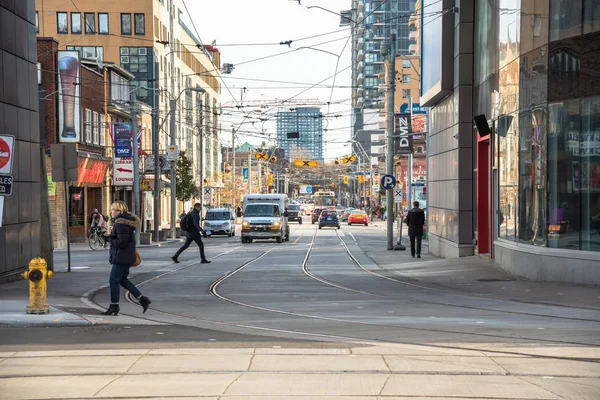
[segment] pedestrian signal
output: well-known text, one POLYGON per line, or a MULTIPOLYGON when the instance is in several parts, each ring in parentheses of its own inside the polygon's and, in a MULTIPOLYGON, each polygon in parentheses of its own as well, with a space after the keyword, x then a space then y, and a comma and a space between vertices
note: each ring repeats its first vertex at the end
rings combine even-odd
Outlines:
POLYGON ((359 175, 358 178, 358 182, 359 184, 363 184, 365 180, 363 175, 359 175))
POLYGON ((277 157, 276 156, 272 156, 270 159, 271 162, 275 163, 277 161, 277 157))
POLYGON ((334 162, 335 165, 339 165, 340 163, 339 159, 335 159, 334 162))
POLYGON ((268 174, 268 186, 273 186, 274 184, 274 175, 272 174, 268 174))
POLYGON ((304 160, 295 160, 294 162, 294 166, 301 167, 318 167, 319 165, 318 161, 304 160))

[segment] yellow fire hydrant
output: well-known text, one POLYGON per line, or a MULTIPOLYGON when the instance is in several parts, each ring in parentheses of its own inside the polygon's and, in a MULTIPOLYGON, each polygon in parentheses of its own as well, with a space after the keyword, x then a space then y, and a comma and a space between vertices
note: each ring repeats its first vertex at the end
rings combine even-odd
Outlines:
POLYGON ((30 261, 28 271, 24 272, 21 276, 25 279, 29 281, 30 297, 30 304, 26 309, 28 314, 45 314, 49 313, 49 307, 47 304, 47 280, 53 277, 54 275, 53 271, 48 271, 46 261, 41 258, 35 258, 30 261))

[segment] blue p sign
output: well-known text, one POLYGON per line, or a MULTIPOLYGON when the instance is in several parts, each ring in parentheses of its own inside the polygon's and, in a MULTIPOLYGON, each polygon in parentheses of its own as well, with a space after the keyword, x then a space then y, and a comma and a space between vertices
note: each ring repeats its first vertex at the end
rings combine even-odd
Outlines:
POLYGON ((381 179, 381 185, 384 189, 389 190, 393 189, 396 185, 396 178, 392 175, 384 175, 381 179))

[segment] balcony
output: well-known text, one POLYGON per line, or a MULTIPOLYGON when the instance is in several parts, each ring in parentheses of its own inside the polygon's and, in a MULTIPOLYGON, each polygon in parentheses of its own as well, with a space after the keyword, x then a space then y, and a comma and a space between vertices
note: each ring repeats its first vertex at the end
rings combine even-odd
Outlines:
POLYGON ((414 40, 415 42, 418 38, 418 33, 415 29, 415 31, 410 31, 409 34, 409 40, 414 40))
POLYGON ((364 81, 364 75, 363 73, 359 73, 357 76, 357 82, 358 84, 362 84, 364 81))
POLYGON ((361 49, 360 49, 357 54, 357 60, 360 61, 364 60, 364 51, 361 49))
POLYGON ((363 47, 364 43, 364 38, 362 37, 361 36, 358 40, 357 45, 358 43, 358 47, 363 47))
POLYGON ((409 53, 411 54, 415 54, 417 53, 418 47, 416 44, 410 44, 409 47, 409 53))
POLYGON ((357 69, 361 71, 364 70, 364 65, 365 65, 363 61, 359 61, 357 64, 357 69))
POLYGON ((411 15, 410 19, 409 17, 408 26, 410 28, 416 28, 417 18, 415 15, 411 15))
POLYGON ((385 26, 386 24, 385 19, 383 18, 379 18, 374 21, 374 26, 385 26))

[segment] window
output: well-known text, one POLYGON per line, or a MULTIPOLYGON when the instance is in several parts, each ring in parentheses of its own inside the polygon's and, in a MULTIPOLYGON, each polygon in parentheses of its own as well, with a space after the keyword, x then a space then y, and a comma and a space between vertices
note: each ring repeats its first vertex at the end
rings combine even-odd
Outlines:
POLYGON ((39 14, 36 10, 35 15, 35 19, 36 33, 39 33, 39 14))
POLYGON ((93 47, 95 46, 67 46, 67 50, 74 50, 79 51, 82 58, 93 59, 104 60, 103 55, 103 47, 101 46, 93 47))
POLYGON ((124 35, 132 35, 132 31, 131 14, 121 14, 121 34, 124 35))
POLYGON ((84 123, 85 127, 85 142, 87 143, 91 143, 92 139, 92 133, 91 129, 92 121, 92 111, 88 109, 85 109, 86 118, 84 123))
POLYGON ((85 23, 85 33, 88 34, 92 34, 96 33, 95 18, 95 14, 93 13, 84 13, 85 23))
POLYGON ((135 34, 138 35, 145 35, 145 15, 143 14, 136 14, 138 13, 134 14, 135 20, 135 34))
POLYGON ((74 12, 72 13, 71 14, 71 33, 74 34, 81 34, 82 32, 81 15, 82 14, 78 12, 74 12))
POLYGON ((402 61, 402 68, 412 68, 412 65, 410 60, 404 59, 402 61))
POLYGON ((92 129, 93 131, 93 144, 98 145, 99 143, 99 132, 98 121, 99 121, 98 117, 98 113, 94 110, 93 115, 92 129))
POLYGON ((99 141, 100 146, 104 147, 106 144, 105 140, 106 138, 106 131, 105 116, 104 114, 100 114, 99 127, 100 134, 99 141))
POLYGON ((600 0, 585 0, 584 19, 584 34, 600 31, 600 0))
POLYGON ((99 13, 98 16, 98 33, 101 34, 108 34, 109 32, 109 18, 108 13, 99 13))
POLYGON ((411 89, 402 89, 402 98, 410 98, 411 96, 411 89))
POLYGON ((60 34, 68 34, 68 17, 66 12, 57 12, 57 32, 60 34))
POLYGON ((403 74, 402 77, 402 83, 410 83, 411 81, 411 76, 406 74, 403 74))
POLYGON ((582 34, 583 11, 583 1, 559 0, 550 0, 550 33, 549 37, 550 41, 554 41, 571 37, 577 36, 582 34))

